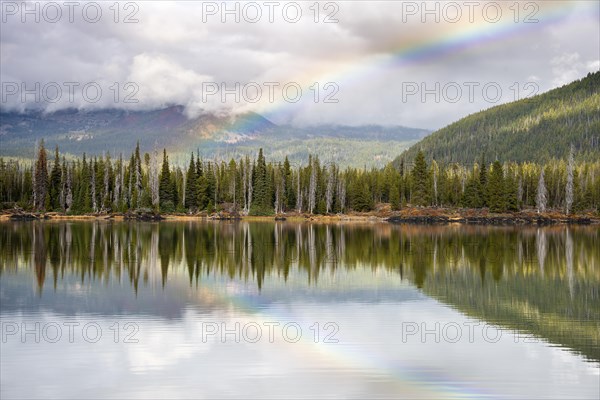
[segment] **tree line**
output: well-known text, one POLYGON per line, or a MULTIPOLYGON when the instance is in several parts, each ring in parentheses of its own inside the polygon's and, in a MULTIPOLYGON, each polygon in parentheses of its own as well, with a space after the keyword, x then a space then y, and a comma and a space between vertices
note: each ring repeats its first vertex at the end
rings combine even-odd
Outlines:
POLYGON ((492 213, 535 209, 539 212, 555 210, 567 213, 600 210, 600 161, 576 162, 573 146, 567 160, 554 159, 544 164, 489 161, 482 154, 477 162, 469 166, 456 163, 439 164, 434 160, 428 163, 423 152, 418 152, 413 165, 391 164, 381 169, 341 168, 335 164, 322 163, 317 156, 310 156, 307 165, 292 165, 287 158, 282 162, 267 162, 261 148, 256 158, 245 157, 228 161, 205 161, 192 152, 188 166, 171 165, 167 151, 141 154, 138 144, 127 161, 121 154, 115 160, 108 155, 66 160, 56 147, 52 161, 41 140, 33 163, 0 159, 0 200, 3 208, 18 206, 26 210, 64 212, 72 214, 140 211, 169 213, 174 212, 196 213, 225 211, 247 215, 269 215, 289 213, 326 214, 371 211, 388 202, 394 211, 408 206, 427 207, 488 208, 492 213))

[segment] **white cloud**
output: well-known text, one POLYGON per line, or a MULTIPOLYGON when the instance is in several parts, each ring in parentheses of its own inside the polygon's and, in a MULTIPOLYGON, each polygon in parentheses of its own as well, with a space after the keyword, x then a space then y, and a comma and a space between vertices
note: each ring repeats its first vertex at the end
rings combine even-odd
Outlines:
MULTIPOLYGON (((579 78, 600 67, 600 36, 597 16, 600 5, 586 1, 555 1, 540 4, 537 24, 515 24, 510 9, 503 13, 505 20, 497 24, 487 23, 475 12, 475 23, 470 24, 466 18, 457 23, 435 22, 431 16, 422 24, 420 13, 405 20, 401 2, 340 2, 335 16, 339 23, 323 23, 323 18, 334 10, 321 3, 317 24, 311 3, 302 3, 302 17, 297 23, 287 23, 282 15, 283 4, 275 10, 273 23, 269 22, 265 6, 260 23, 246 21, 221 23, 221 15, 210 16, 203 23, 203 2, 140 2, 136 17, 139 23, 125 24, 121 20, 133 10, 120 10, 120 23, 114 23, 110 3, 104 3, 103 20, 94 24, 87 23, 77 14, 73 24, 63 19, 57 23, 21 23, 20 16, 7 16, 7 22, 1 24, 0 77, 3 82, 81 82, 99 82, 104 90, 102 99, 96 103, 86 102, 78 92, 74 102, 63 100, 50 104, 23 104, 19 96, 12 96, 0 105, 6 110, 37 106, 52 110, 68 107, 103 107, 152 108, 167 104, 185 104, 190 115, 203 111, 260 112, 273 118, 275 122, 364 124, 369 123, 394 124, 434 128, 442 126, 464 115, 493 105, 479 94, 473 102, 400 101, 403 83, 413 82, 444 85, 453 82, 499 83, 503 90, 502 101, 512 100, 511 85, 535 81, 543 91, 579 78), (262 101, 256 103, 202 99, 202 83, 208 81, 227 83, 299 82, 303 89, 302 102, 262 101), (115 103, 109 88, 115 81, 121 85, 131 81, 139 85, 138 103, 115 103), (338 103, 314 102, 311 87, 317 81, 321 87, 330 81, 339 84, 338 103)), ((320 101, 325 94, 321 88, 320 101)))
POLYGON ((600 61, 582 61, 579 53, 575 52, 576 53, 566 53, 552 59, 551 62, 554 78, 552 82, 555 87, 561 86, 569 83, 584 76, 587 72, 596 71, 600 65, 600 61))

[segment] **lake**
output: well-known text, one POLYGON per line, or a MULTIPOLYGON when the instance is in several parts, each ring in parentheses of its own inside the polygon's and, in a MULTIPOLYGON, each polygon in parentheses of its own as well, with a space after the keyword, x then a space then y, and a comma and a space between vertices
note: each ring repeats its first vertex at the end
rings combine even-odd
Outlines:
POLYGON ((600 227, 552 227, 416 226, 379 223, 329 224, 278 222, 35 222, 0 222, 0 314, 1 324, 0 381, 2 398, 335 398, 598 398, 600 388, 600 227))

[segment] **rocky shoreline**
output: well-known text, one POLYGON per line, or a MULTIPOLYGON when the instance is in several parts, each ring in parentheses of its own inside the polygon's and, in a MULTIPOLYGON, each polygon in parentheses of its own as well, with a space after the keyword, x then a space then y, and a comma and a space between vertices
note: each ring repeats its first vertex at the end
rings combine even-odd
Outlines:
POLYGON ((161 214, 149 212, 137 212, 102 214, 71 215, 57 212, 41 213, 36 213, 19 210, 12 210, 4 211, 0 216, 0 220, 21 221, 44 220, 100 220, 157 222, 162 221, 195 221, 202 220, 225 221, 237 221, 241 220, 252 221, 290 221, 323 223, 334 222, 385 222, 394 224, 437 225, 451 224, 455 223, 473 225, 539 225, 537 226, 564 224, 585 225, 600 224, 600 217, 588 214, 568 216, 560 213, 552 213, 538 214, 534 212, 524 212, 508 214, 491 214, 484 210, 470 210, 466 211, 431 209, 406 208, 398 212, 383 212, 322 215, 287 214, 274 216, 260 217, 244 216, 220 213, 210 215, 204 214, 161 214))

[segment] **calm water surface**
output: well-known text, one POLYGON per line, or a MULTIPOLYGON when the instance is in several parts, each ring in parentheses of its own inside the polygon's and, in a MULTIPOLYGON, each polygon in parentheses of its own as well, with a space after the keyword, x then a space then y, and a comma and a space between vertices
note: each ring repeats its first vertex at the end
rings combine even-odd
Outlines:
POLYGON ((30 222, 0 224, 0 313, 2 337, 0 357, 0 398, 204 398, 227 397, 260 398, 599 398, 600 389, 600 227, 507 228, 458 226, 324 225, 301 223, 204 223, 30 222))

